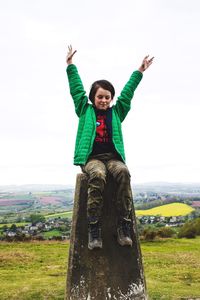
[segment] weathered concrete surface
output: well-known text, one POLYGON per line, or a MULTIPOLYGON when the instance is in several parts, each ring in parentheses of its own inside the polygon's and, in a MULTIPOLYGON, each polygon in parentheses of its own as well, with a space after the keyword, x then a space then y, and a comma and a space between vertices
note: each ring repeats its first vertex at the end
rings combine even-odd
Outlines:
POLYGON ((121 300, 132 300, 130 299, 141 300, 146 299, 145 282, 142 263, 141 253, 135 224, 136 224, 134 208, 133 209, 133 229, 132 233, 133 247, 123 247, 118 244, 116 236, 117 222, 117 215, 115 202, 116 185, 110 177, 105 190, 104 199, 102 233, 103 245, 103 249, 89 250, 87 246, 88 241, 87 228, 87 215, 86 211, 87 199, 87 175, 78 173, 77 177, 74 204, 72 227, 68 268, 68 272, 66 292, 66 300, 106 300, 110 299, 121 300))

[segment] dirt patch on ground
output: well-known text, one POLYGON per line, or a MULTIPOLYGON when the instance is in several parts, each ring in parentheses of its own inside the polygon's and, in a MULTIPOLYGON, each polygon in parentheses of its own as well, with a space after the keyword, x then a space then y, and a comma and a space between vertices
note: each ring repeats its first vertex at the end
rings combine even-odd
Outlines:
POLYGON ((13 250, 11 251, 6 252, 8 253, 1 253, 0 258, 0 267, 3 266, 8 265, 12 265, 22 263, 26 263, 34 260, 35 256, 32 254, 22 251, 16 250, 18 251, 13 250))

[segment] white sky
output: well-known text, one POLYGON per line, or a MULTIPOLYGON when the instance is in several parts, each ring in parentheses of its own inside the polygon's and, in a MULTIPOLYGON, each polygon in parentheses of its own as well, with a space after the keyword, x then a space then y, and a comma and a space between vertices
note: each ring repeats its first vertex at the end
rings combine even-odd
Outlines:
POLYGON ((200 108, 199 58, 200 48, 200 0, 185 1, 181 0, 126 0, 122 1, 68 0, 34 0, 0 1, 0 80, 1 84, 0 95, 0 134, 1 138, 0 155, 0 184, 52 183, 59 184, 74 184, 75 174, 81 170, 73 165, 73 152, 77 125, 77 121, 69 91, 65 70, 66 66, 65 59, 68 44, 72 44, 78 51, 74 59, 87 91, 95 80, 104 78, 112 82, 118 95, 133 71, 138 68, 145 54, 155 55, 154 64, 144 73, 144 77, 137 90, 132 105, 132 109, 123 125, 127 163, 131 172, 133 183, 152 181, 187 182, 200 182, 200 162, 199 158, 200 148, 199 130, 200 126, 199 116, 200 108))

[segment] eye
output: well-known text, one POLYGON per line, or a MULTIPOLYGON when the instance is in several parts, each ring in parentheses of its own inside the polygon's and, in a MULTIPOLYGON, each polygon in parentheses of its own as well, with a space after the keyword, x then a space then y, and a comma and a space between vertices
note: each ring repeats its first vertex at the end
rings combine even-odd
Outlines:
POLYGON ((107 96, 105 97, 107 101, 108 100, 110 99, 110 96, 107 96))
POLYGON ((104 97, 102 95, 98 95, 97 97, 98 99, 102 99, 104 97))

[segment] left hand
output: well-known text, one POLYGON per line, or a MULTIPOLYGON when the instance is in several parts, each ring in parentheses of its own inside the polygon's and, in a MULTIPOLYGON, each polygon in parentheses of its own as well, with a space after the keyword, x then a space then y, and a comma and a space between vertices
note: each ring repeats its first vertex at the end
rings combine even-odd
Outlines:
POLYGON ((141 65, 138 70, 141 72, 143 72, 152 64, 154 57, 153 57, 149 59, 149 55, 147 55, 143 60, 141 65))

